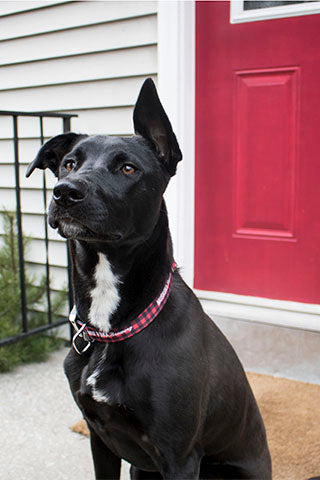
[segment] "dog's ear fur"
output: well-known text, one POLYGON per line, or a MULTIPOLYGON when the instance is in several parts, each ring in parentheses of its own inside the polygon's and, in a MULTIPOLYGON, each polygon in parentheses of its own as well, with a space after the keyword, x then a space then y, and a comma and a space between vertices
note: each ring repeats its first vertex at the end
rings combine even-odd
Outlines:
POLYGON ((176 172, 177 163, 183 158, 175 135, 169 120, 163 108, 158 96, 155 85, 152 79, 148 78, 144 83, 139 94, 134 110, 133 117, 135 133, 141 135, 152 143, 155 148, 158 155, 164 162, 171 176, 173 176, 176 172))
POLYGON ((82 135, 69 132, 70 133, 61 134, 54 137, 47 141, 41 148, 38 153, 36 157, 27 168, 26 177, 29 177, 36 168, 43 169, 49 168, 54 174, 57 178, 60 163, 63 158, 73 147, 77 143, 88 135, 82 135))

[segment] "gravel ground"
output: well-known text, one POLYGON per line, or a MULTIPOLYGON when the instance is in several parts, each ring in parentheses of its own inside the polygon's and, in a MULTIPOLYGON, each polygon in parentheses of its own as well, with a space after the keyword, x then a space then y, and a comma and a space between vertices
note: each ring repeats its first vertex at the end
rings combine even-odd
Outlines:
MULTIPOLYGON (((32 364, 21 367, 13 372, 0 375, 0 423, 1 427, 0 446, 0 480, 88 480, 94 478, 93 467, 91 459, 89 440, 85 437, 71 431, 70 427, 82 417, 73 400, 61 365, 69 349, 63 349, 54 353, 46 363, 32 364)), ((128 465, 123 465, 122 480, 128 480, 128 465)))

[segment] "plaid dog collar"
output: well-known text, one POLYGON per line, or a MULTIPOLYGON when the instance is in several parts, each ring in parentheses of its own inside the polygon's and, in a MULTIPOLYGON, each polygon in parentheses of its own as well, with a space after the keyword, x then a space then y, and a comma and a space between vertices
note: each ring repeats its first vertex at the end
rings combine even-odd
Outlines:
POLYGON ((112 330, 107 333, 102 332, 88 325, 80 320, 77 316, 76 306, 74 306, 69 315, 69 320, 76 332, 71 343, 78 354, 84 353, 90 346, 93 341, 96 341, 106 343, 112 343, 125 340, 137 334, 147 327, 158 315, 161 311, 166 303, 169 296, 172 285, 173 274, 178 266, 173 262, 168 278, 161 292, 155 300, 151 302, 147 308, 135 319, 131 323, 128 327, 119 331, 112 330), (77 348, 76 341, 78 337, 81 337, 88 343, 81 351, 77 348))

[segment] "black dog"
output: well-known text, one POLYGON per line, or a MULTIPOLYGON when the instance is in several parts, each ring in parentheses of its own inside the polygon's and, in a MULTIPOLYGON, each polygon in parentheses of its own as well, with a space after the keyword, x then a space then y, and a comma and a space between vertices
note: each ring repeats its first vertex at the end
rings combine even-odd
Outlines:
POLYGON ((271 464, 263 421, 241 365, 231 346, 209 317, 204 313, 197 298, 184 282, 175 267, 163 193, 182 156, 176 138, 158 97, 152 79, 144 82, 134 110, 135 136, 128 138, 104 136, 90 136, 67 133, 53 138, 44 145, 27 171, 28 177, 35 168, 50 168, 59 179, 54 189, 49 214, 50 225, 69 240, 75 305, 71 318, 77 332, 74 338, 74 344, 64 364, 74 398, 89 425, 96 479, 119 479, 121 458, 132 464, 131 479, 155 479, 180 480, 224 478, 271 479, 271 464))

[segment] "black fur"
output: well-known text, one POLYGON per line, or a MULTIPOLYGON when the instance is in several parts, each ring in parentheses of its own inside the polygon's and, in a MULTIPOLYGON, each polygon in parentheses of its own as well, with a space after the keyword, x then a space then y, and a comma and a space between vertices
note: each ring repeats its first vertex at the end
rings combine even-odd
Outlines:
MULTIPOLYGON (((118 479, 120 470, 120 458, 132 463, 131 479, 151 479, 162 478, 173 480, 230 478, 271 479, 271 465, 263 421, 242 367, 230 344, 208 316, 204 313, 198 300, 176 271, 171 293, 163 310, 150 326, 134 337, 115 344, 94 343, 81 357, 72 348, 65 362, 65 369, 74 398, 87 421, 91 432, 91 445, 97 479, 118 479), (95 387, 109 402, 96 401, 92 395, 92 386, 87 384, 87 379, 98 368, 95 387)), ((159 294, 167 278, 173 258, 172 248, 163 193, 181 158, 181 152, 169 121, 160 103, 152 80, 148 79, 142 87, 134 112, 135 136, 129 138, 67 134, 56 137, 45 144, 28 170, 28 175, 36 168, 50 168, 59 178, 50 208, 49 223, 70 241, 74 298, 80 318, 87 322, 91 302, 90 293, 95 284, 94 273, 99 253, 106 254, 114 274, 120 279, 119 288, 120 303, 111 318, 111 326, 117 328, 125 327, 159 294), (134 171, 127 175, 122 168, 126 164, 134 167, 134 171)))

